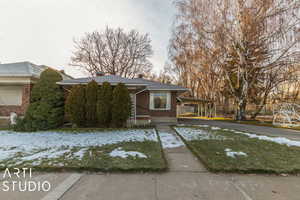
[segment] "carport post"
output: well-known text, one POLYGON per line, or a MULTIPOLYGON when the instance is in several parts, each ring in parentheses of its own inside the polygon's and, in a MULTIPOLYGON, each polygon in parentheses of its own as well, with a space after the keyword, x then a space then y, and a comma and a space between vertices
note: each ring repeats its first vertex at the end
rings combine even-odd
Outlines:
POLYGON ((203 115, 203 107, 201 102, 200 109, 201 109, 200 114, 202 118, 203 115))

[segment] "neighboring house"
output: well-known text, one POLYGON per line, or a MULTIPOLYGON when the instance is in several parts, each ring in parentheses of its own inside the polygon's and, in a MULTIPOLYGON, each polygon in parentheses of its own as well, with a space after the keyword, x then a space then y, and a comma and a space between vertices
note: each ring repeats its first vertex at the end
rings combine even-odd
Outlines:
POLYGON ((134 123, 143 124, 151 122, 177 122, 177 115, 176 107, 177 96, 184 92, 189 90, 180 86, 165 84, 144 79, 140 76, 137 78, 129 79, 114 75, 104 75, 100 72, 96 77, 88 78, 81 78, 69 80, 65 80, 57 83, 63 86, 67 91, 74 85, 82 84, 86 84, 92 80, 95 80, 100 86, 104 82, 109 82, 113 86, 117 85, 118 83, 122 83, 126 85, 130 92, 133 106, 131 119, 134 123))
MULTIPOLYGON (((30 96, 33 85, 39 80, 40 75, 43 71, 49 67, 42 65, 36 65, 29 62, 20 62, 18 63, 0 64, 0 118, 9 118, 10 113, 14 112, 20 115, 24 115, 25 112, 30 102, 30 96)), ((67 75, 62 71, 58 71, 62 76, 64 80, 73 78, 67 75)))

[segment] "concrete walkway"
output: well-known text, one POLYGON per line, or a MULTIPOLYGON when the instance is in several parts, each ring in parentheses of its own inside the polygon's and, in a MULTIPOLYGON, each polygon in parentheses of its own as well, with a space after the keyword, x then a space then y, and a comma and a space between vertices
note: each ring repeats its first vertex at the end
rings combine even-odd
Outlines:
POLYGON ((280 128, 276 128, 264 126, 260 126, 244 124, 235 123, 220 121, 211 120, 193 119, 180 119, 179 123, 187 124, 191 124, 195 125, 204 124, 208 125, 222 127, 220 128, 234 129, 242 131, 271 136, 281 137, 285 137, 293 140, 297 140, 300 141, 300 131, 289 129, 280 128))
MULTIPOLYGON (((182 147, 164 149, 164 152, 168 162, 169 167, 169 171, 174 172, 208 172, 205 168, 191 152, 186 146, 180 146, 182 147)), ((157 128, 158 132, 165 132, 174 135, 179 141, 180 139, 172 129, 167 125, 157 125, 157 128)))
MULTIPOLYGON (((203 166, 185 146, 176 148, 164 149, 165 154, 170 166, 169 172, 163 173, 144 173, 122 174, 115 173, 111 174, 95 173, 82 174, 79 178, 77 174, 55 173, 46 173, 33 175, 38 180, 49 180, 53 185, 52 191, 48 193, 40 193, 0 192, 0 199, 15 200, 13 199, 48 200, 145 200, 216 200, 220 199, 241 200, 264 200, 268 199, 277 200, 299 200, 300 194, 300 177, 296 176, 290 176, 252 175, 226 174, 216 174, 208 172, 203 166), (61 191, 64 187, 65 191, 61 191)), ((163 132, 167 132, 175 135, 172 129, 164 125, 158 125, 158 131, 163 132)))

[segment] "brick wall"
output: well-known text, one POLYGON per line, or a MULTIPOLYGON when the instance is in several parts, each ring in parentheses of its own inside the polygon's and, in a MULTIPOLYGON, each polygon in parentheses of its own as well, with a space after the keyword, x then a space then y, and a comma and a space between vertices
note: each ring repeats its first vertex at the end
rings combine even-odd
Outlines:
POLYGON ((23 86, 22 95, 22 102, 21 106, 0 106, 0 116, 9 116, 11 112, 14 112, 18 114, 19 115, 24 115, 30 103, 30 95, 32 87, 32 84, 27 84, 23 86))

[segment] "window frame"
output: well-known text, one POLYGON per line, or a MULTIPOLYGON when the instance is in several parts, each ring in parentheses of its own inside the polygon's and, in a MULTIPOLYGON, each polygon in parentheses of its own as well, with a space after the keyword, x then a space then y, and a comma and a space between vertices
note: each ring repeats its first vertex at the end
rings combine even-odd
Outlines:
POLYGON ((171 98, 171 92, 169 91, 152 91, 151 93, 150 91, 149 99, 150 97, 149 102, 149 108, 150 110, 159 111, 166 111, 171 110, 172 101, 171 98), (164 108, 155 108, 154 101, 154 96, 155 98, 154 94, 166 94, 167 101, 166 103, 166 107, 164 108))

